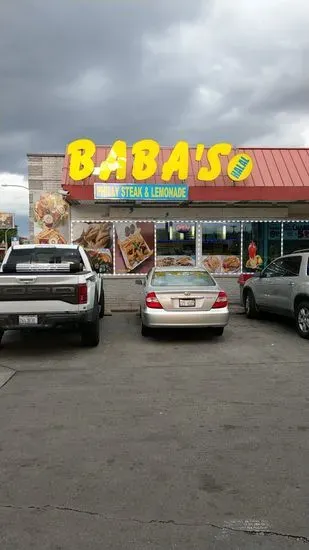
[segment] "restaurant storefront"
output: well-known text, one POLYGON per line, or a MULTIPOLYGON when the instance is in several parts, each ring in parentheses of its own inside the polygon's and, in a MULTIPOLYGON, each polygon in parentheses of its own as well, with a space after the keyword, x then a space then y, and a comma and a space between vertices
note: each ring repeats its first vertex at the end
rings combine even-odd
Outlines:
MULTIPOLYGON (((97 168, 92 175, 78 182, 70 178, 69 155, 62 156, 62 169, 57 179, 53 173, 53 183, 44 181, 44 165, 53 155, 40 155, 40 162, 43 166, 40 178, 36 169, 36 185, 31 185, 31 169, 39 164, 35 155, 29 155, 29 180, 32 221, 32 238, 38 242, 79 242, 88 252, 94 267, 106 280, 106 288, 111 294, 110 309, 136 309, 138 302, 138 287, 131 285, 135 278, 143 276, 154 266, 204 266, 221 280, 221 284, 236 301, 238 294, 237 279, 241 273, 259 271, 280 254, 290 252, 300 248, 309 248, 309 153, 307 149, 234 149, 227 159, 221 159, 221 174, 212 181, 201 181, 196 177, 201 164, 190 159, 188 178, 184 181, 173 176, 169 184, 162 180, 162 168, 173 148, 164 148, 160 153, 157 170, 150 183, 137 181, 130 177, 120 184, 113 172, 105 183, 99 180, 97 168), (234 181, 229 178, 228 171, 233 155, 250 155, 253 162, 252 171, 246 179, 234 181), (167 197, 164 190, 168 186, 167 197)), ((97 147, 94 158, 96 168, 107 156, 110 147, 97 147)), ((132 167, 132 157, 128 151, 127 165, 132 167)), ((57 155, 58 168, 61 163, 57 155)))

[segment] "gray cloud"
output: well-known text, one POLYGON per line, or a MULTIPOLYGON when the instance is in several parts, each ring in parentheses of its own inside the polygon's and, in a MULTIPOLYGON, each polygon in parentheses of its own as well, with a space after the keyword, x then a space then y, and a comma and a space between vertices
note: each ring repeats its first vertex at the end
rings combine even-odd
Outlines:
MULTIPOLYGON (((286 144, 281 134, 282 112, 286 115, 284 122, 303 116, 304 125, 308 123, 308 82, 306 70, 309 48, 305 22, 309 17, 309 0, 280 1, 276 0, 241 0, 236 4, 226 0, 155 0, 54 0, 50 3, 39 0, 11 0, 1 4, 0 31, 0 79, 0 171, 21 172, 26 170, 26 152, 62 152, 67 142, 78 137, 87 136, 100 143, 110 143, 119 137, 130 142, 146 137, 157 139, 163 144, 172 144, 179 139, 210 144, 219 141, 230 141, 237 145, 264 140, 271 135, 275 145, 286 144)), ((301 132, 305 127, 295 126, 290 145, 301 145, 301 132)))

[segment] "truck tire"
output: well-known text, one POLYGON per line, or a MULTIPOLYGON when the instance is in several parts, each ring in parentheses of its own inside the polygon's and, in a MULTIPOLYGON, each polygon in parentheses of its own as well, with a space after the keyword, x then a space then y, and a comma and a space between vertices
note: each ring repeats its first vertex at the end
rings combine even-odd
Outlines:
POLYGON ((82 346, 87 347, 95 347, 99 345, 100 339, 100 325, 99 312, 98 312, 95 319, 91 322, 87 323, 81 325, 80 329, 81 335, 81 340, 82 346))
POLYGON ((101 292, 99 304, 100 308, 99 318, 102 319, 104 317, 105 311, 105 299, 103 287, 102 286, 101 292))
POLYGON ((305 339, 309 339, 309 301, 303 301, 297 305, 295 309, 295 314, 296 328, 298 333, 301 337, 305 339))

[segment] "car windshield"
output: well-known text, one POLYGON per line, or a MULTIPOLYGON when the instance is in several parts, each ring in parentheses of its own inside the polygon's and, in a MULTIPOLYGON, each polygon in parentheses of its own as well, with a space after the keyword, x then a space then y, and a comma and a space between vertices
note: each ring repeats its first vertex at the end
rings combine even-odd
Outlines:
POLYGON ((157 287, 170 286, 201 287, 217 286, 215 282, 209 274, 208 272, 200 271, 155 271, 152 278, 151 285, 157 287))
POLYGON ((82 260, 79 251, 76 249, 61 249, 53 247, 40 249, 14 249, 12 250, 8 259, 9 266, 15 266, 18 264, 34 264, 39 263, 43 264, 82 263, 82 260))

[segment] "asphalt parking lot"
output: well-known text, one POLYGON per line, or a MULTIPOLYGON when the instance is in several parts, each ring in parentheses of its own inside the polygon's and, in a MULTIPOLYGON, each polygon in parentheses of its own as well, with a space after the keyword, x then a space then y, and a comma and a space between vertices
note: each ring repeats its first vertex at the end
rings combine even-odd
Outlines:
POLYGON ((15 373, 0 390, 0 547, 4 550, 107 550, 170 550, 303 549, 309 544, 309 381, 308 342, 300 339, 289 324, 271 320, 248 322, 242 314, 234 314, 222 338, 207 338, 200 334, 158 334, 156 338, 141 339, 137 315, 124 313, 106 317, 102 324, 102 343, 95 351, 79 348, 75 335, 64 333, 21 335, 13 333, 6 335, 0 353, 2 377, 15 373))

